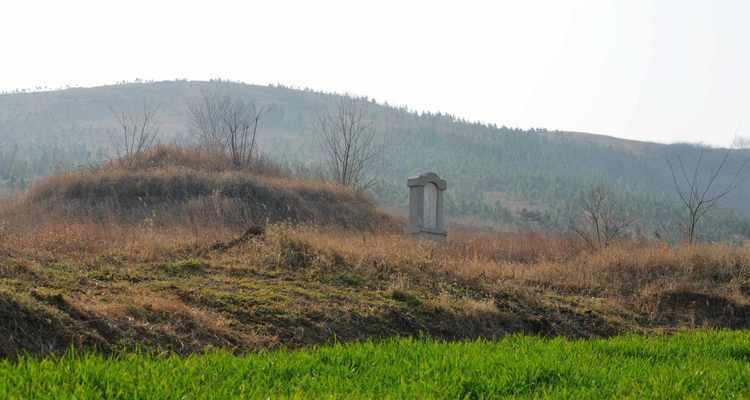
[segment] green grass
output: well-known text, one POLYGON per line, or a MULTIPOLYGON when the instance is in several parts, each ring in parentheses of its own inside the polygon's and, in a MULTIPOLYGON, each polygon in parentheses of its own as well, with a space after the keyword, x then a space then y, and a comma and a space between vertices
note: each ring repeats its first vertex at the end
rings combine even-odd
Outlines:
POLYGON ((103 398, 143 399, 244 398, 442 398, 450 399, 513 398, 750 398, 750 332, 688 332, 670 337, 625 336, 606 340, 565 340, 515 336, 496 342, 483 341, 450 343, 413 339, 338 345, 298 351, 276 351, 237 357, 224 353, 177 357, 131 353, 109 358, 92 354, 40 359, 31 357, 0 362, 0 398, 98 399, 103 398))

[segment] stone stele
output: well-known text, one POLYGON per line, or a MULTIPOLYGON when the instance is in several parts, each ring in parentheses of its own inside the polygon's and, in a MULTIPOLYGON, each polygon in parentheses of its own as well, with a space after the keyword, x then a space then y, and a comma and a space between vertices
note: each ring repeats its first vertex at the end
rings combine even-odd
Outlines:
POLYGON ((407 184, 410 190, 409 211, 409 217, 407 233, 418 239, 444 240, 447 236, 443 205, 443 194, 447 187, 446 181, 440 178, 435 173, 430 172, 414 177, 409 177, 407 184))

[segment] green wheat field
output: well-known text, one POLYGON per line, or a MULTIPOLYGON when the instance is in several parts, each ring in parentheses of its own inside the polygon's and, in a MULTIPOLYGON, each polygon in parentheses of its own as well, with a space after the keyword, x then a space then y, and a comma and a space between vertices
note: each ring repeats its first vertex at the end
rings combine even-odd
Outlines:
POLYGON ((449 343, 423 339, 406 339, 335 345, 292 351, 273 351, 236 356, 225 353, 214 353, 182 357, 133 352, 114 356, 68 354, 57 358, 24 357, 0 362, 0 399, 107 399, 312 398, 431 398, 454 399, 535 398, 750 398, 750 332, 732 331, 699 331, 668 336, 646 337, 633 335, 599 340, 546 339, 526 336, 512 336, 496 342, 482 341, 449 343))

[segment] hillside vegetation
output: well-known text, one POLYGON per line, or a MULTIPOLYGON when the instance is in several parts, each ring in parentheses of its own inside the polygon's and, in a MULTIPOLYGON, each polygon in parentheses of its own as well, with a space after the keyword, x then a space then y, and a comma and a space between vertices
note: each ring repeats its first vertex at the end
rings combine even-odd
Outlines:
POLYGON ((662 399, 685 398, 742 398, 750 396, 749 334, 745 332, 696 332, 674 336, 645 338, 633 336, 588 341, 552 340, 515 336, 496 342, 445 343, 426 340, 396 340, 379 343, 372 342, 316 348, 293 352, 277 351, 237 357, 221 352, 184 358, 143 353, 108 358, 95 354, 76 355, 71 353, 51 360, 24 358, 19 363, 0 362, 0 396, 9 399, 34 398, 77 399, 126 398, 171 399, 176 398, 347 398, 370 399, 410 398, 431 399, 548 398, 639 398, 662 399))
POLYGON ((594 253, 573 237, 540 233, 487 233, 451 231, 448 243, 416 242, 398 231, 398 222, 379 214, 365 197, 326 184, 244 171, 224 171, 195 153, 158 148, 128 167, 109 164, 92 171, 69 173, 42 181, 29 192, 0 205, 0 356, 13 357, 24 351, 36 354, 60 353, 72 348, 111 352, 138 347, 187 354, 218 347, 233 352, 401 336, 426 336, 445 339, 498 338, 514 332, 547 336, 604 337, 626 332, 660 332, 699 327, 750 328, 750 248, 725 245, 670 246, 646 242, 621 241, 594 253), (195 199, 205 197, 204 184, 220 199, 189 207, 195 199), (249 217, 243 224, 222 216, 233 213, 249 217), (188 162, 171 161, 168 167, 158 166, 161 156, 188 162), (292 204, 310 212, 289 210, 292 204))
MULTIPOLYGON (((402 207, 406 205, 405 178, 430 169, 448 180, 450 188, 445 199, 449 214, 508 228, 559 231, 566 230, 582 189, 602 181, 610 188, 622 213, 638 217, 630 233, 632 237, 677 237, 682 213, 665 158, 681 155, 689 170, 698 160, 698 150, 692 145, 663 145, 622 140, 602 136, 542 130, 523 130, 464 121, 451 115, 436 113, 419 113, 378 103, 371 99, 360 99, 377 130, 384 152, 370 174, 381 179, 372 191, 381 206, 402 207)), ((321 154, 315 138, 315 122, 319 114, 336 103, 337 95, 273 86, 257 86, 226 82, 197 82, 175 81, 44 92, 0 95, 0 177, 7 191, 26 188, 33 177, 52 174, 60 170, 95 164, 111 156, 111 134, 116 126, 110 109, 133 111, 147 103, 159 105, 159 119, 162 142, 186 143, 192 139, 187 105, 205 91, 218 91, 262 105, 267 109, 261 122, 258 137, 263 152, 286 168, 310 176, 317 176, 320 170, 321 154)), ((699 232, 702 240, 732 239, 739 240, 750 238, 749 202, 750 185, 744 184, 722 201, 722 206, 708 215, 699 232)), ((723 188, 733 179, 738 165, 750 155, 746 149, 730 157, 729 165, 718 177, 715 188, 723 188)), ((707 149, 703 157, 699 175, 705 180, 721 162, 724 152, 720 149, 707 149)))

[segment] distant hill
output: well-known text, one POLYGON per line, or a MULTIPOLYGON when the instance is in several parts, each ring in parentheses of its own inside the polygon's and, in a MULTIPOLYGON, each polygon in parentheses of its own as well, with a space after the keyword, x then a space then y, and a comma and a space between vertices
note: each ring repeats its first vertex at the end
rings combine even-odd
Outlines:
MULTIPOLYGON (((624 211, 639 216, 638 232, 649 237, 656 230, 674 230, 677 199, 665 160, 668 155, 682 154, 688 164, 698 154, 694 146, 685 144, 666 145, 626 140, 586 133, 515 129, 465 121, 452 115, 413 112, 403 107, 395 107, 362 99, 381 134, 385 151, 372 175, 382 178, 373 191, 383 206, 405 207, 407 192, 404 185, 407 177, 426 170, 435 171, 450 182, 446 203, 450 215, 467 216, 497 225, 518 228, 565 229, 578 192, 591 183, 604 182, 610 186, 624 211)), ((206 90, 219 90, 268 106, 259 134, 260 144, 264 152, 279 162, 303 173, 314 174, 321 158, 315 138, 314 122, 318 114, 335 103, 338 95, 276 86, 259 86, 226 82, 171 81, 127 84, 93 88, 0 95, 0 180, 6 188, 23 188, 33 176, 47 175, 56 170, 96 163, 111 155, 110 132, 115 128, 111 110, 135 110, 147 103, 160 105, 161 142, 190 142, 187 105, 206 90)), ((703 232, 704 239, 728 238, 750 238, 750 201, 750 185, 745 184, 725 198, 720 209, 710 215, 703 232)), ((705 152, 701 174, 705 175, 720 162, 724 150, 710 149, 705 152)), ((717 180, 717 188, 730 182, 744 152, 730 159, 729 166, 717 180)))

